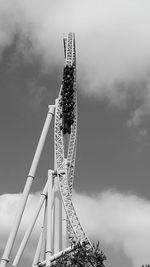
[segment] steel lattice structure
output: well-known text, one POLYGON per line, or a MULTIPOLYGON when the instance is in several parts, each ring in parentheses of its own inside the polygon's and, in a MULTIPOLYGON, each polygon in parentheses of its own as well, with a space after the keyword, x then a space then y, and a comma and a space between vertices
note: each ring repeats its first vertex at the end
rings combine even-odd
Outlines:
POLYGON ((54 145, 55 149, 54 162, 54 169, 48 171, 48 179, 40 198, 39 203, 23 239, 13 262, 12 266, 16 267, 19 263, 42 206, 45 202, 45 211, 40 236, 32 266, 45 266, 50 266, 51 262, 62 255, 62 251, 67 253, 73 249, 72 247, 67 247, 67 244, 73 240, 81 244, 86 242, 87 246, 92 246, 88 238, 81 225, 72 201, 72 193, 74 176, 77 138, 77 101, 76 78, 76 62, 75 41, 75 37, 74 33, 68 33, 63 37, 64 45, 64 67, 63 78, 58 97, 55 102, 55 105, 50 105, 47 116, 31 166, 24 189, 21 202, 9 237, 1 261, 0 267, 3 267, 7 266, 20 224, 29 194, 32 183, 35 177, 36 170, 38 165, 41 153, 45 142, 52 117, 55 116, 54 125, 54 145), (63 246, 62 240, 64 237, 63 233, 64 227, 69 238, 63 246), (64 211, 66 224, 63 225, 62 215, 62 211, 64 211), (58 243, 62 243, 57 250, 58 243))
MULTIPOLYGON (((73 66, 74 72, 74 85, 73 83, 74 91, 74 99, 75 104, 74 109, 74 122, 71 128, 71 132, 69 142, 67 157, 67 166, 65 174, 58 175, 59 181, 59 186, 63 203, 66 211, 69 222, 68 228, 69 232, 69 237, 74 239, 80 242, 86 242, 90 243, 85 233, 82 228, 76 213, 72 201, 72 193, 74 173, 75 163, 76 148, 77 128, 77 102, 76 83, 75 78, 76 80, 76 62, 75 43, 75 39, 74 34, 70 33, 64 38, 65 65, 73 66)), ((63 132, 59 129, 61 128, 62 120, 60 119, 60 115, 62 111, 61 100, 61 95, 63 86, 61 86, 59 95, 58 99, 56 103, 55 124, 55 142, 56 164, 56 168, 58 172, 65 169, 64 143, 63 132)))

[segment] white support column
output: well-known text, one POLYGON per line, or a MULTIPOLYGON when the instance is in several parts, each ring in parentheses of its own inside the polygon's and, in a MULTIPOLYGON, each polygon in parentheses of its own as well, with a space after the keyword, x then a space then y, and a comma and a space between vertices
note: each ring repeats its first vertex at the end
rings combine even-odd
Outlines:
MULTIPOLYGON (((41 230, 40 236, 37 247, 34 258, 32 265, 32 267, 33 267, 38 264, 40 256, 42 242, 42 238, 43 234, 44 224, 45 213, 44 211, 43 214, 43 220, 41 230)), ((46 205, 46 200, 45 202, 45 207, 46 205)), ((45 209, 43 210, 45 211, 45 209)))
POLYGON ((6 266, 9 261, 9 257, 15 240, 18 230, 21 220, 25 207, 28 197, 33 180, 35 177, 36 170, 38 165, 39 161, 43 148, 46 138, 50 124, 52 117, 54 114, 54 107, 56 106, 52 105, 54 106, 49 106, 49 109, 44 126, 40 137, 36 151, 33 159, 29 173, 27 179, 22 196, 21 202, 16 215, 13 226, 8 239, 3 255, 1 261, 0 267, 6 267, 6 266))
POLYGON ((54 212, 54 244, 54 254, 58 253, 61 249, 62 251, 62 205, 61 201, 59 188, 58 181, 58 177, 56 176, 54 180, 54 212))
POLYGON ((52 190, 53 176, 53 172, 54 171, 50 170, 48 172, 48 188, 47 205, 47 234, 46 251, 46 267, 50 267, 51 264, 50 259, 52 255, 52 190))
POLYGON ((54 176, 53 174, 52 187, 52 254, 54 254, 54 192, 55 194, 54 189, 54 176))
POLYGON ((67 231, 67 223, 68 219, 67 221, 67 216, 64 208, 62 204, 62 248, 63 250, 68 247, 69 243, 67 231))
POLYGON ((46 197, 47 197, 48 185, 48 183, 46 183, 45 187, 42 193, 41 194, 40 200, 37 207, 36 211, 33 217, 25 234, 18 251, 12 265, 13 267, 17 267, 24 250, 28 240, 30 236, 36 221, 38 217, 40 211, 44 202, 46 197))
POLYGON ((42 235, 41 250, 40 257, 40 261, 46 260, 45 259, 46 244, 46 238, 47 230, 46 232, 47 226, 47 198, 46 200, 45 206, 44 221, 44 226, 42 235))
POLYGON ((42 225, 42 230, 41 231, 40 236, 37 247, 35 254, 34 259, 32 263, 32 267, 33 267, 38 264, 39 260, 41 247, 42 239, 42 233, 43 227, 42 225))
MULTIPOLYGON (((53 215, 53 252, 54 254, 60 252, 58 251, 62 250, 62 206, 60 193, 59 189, 58 178, 57 176, 54 176, 54 198, 53 215)), ((55 172, 57 170, 56 159, 56 148, 54 143, 54 168, 55 172)), ((56 99, 55 102, 55 107, 57 107, 58 103, 58 99, 56 99)), ((55 132, 54 134, 55 137, 55 132)), ((55 131, 55 129, 53 130, 55 131)))
MULTIPOLYGON (((62 248, 63 250, 67 248, 69 244, 67 230, 67 221, 68 219, 63 205, 63 201, 62 203, 62 248)), ((67 165, 68 163, 66 158, 65 161, 65 172, 67 176, 67 165)))
MULTIPOLYGON (((50 260, 52 262, 56 260, 64 255, 69 253, 77 249, 79 247, 72 246, 74 247, 69 247, 64 250, 63 250, 56 254, 51 257, 50 260)), ((47 261, 42 261, 44 262, 40 262, 40 266, 45 266, 46 262, 47 261)), ((34 266, 37 267, 38 267, 38 265, 34 266)))

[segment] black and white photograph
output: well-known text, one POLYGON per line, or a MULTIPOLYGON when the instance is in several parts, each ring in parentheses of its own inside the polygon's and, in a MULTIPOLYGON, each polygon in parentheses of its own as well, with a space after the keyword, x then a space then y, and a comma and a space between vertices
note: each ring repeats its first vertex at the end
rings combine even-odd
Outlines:
POLYGON ((150 0, 144 0, 0 0, 0 267, 146 267, 150 267, 150 0))

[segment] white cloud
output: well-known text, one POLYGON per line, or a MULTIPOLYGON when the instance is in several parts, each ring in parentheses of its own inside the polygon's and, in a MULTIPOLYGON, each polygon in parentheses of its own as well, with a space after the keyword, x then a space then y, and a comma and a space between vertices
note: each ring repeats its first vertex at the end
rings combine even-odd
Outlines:
MULTIPOLYGON (((140 266, 145 263, 149 263, 150 259, 149 258, 150 250, 149 246, 150 234, 150 202, 134 195, 130 195, 122 194, 111 191, 107 191, 95 196, 88 196, 74 192, 74 203, 81 222, 86 231, 91 239, 97 241, 99 240, 102 245, 105 244, 111 246, 116 251, 123 250, 129 259, 130 258, 134 267, 140 266)), ((0 233, 1 239, 0 250, 3 247, 11 227, 12 221, 16 211, 20 197, 18 194, 10 195, 12 194, 6 194, 1 196, 0 197, 0 233)), ((40 195, 38 193, 34 195, 30 195, 26 211, 22 221, 21 229, 19 233, 20 237, 21 237, 30 221, 40 195)), ((38 222, 33 235, 35 237, 39 234, 41 223, 38 222)), ((35 238, 31 246, 35 246, 35 238)), ((110 265, 111 267, 111 258, 109 258, 110 265)))
MULTIPOLYGON (((126 195, 108 191, 109 192, 104 192, 96 196, 89 197, 85 195, 81 195, 75 194, 75 204, 77 208, 80 218, 86 230, 90 237, 96 240, 99 239, 102 245, 104 241, 107 245, 111 245, 115 250, 123 249, 124 253, 132 260, 133 266, 137 267, 145 263, 149 263, 150 259, 149 260, 150 250, 149 246, 150 234, 150 202, 149 202, 134 195, 126 195)), ((110 267, 111 265, 111 258, 110 261, 110 267)))
POLYGON ((141 123, 143 118, 149 115, 150 111, 149 104, 149 96, 150 92, 149 81, 150 59, 150 31, 149 33, 150 19, 149 15, 150 3, 148 0, 110 0, 106 1, 98 0, 64 0, 60 1, 46 0, 44 2, 39 0, 25 0, 21 1, 17 0, 0 0, 0 44, 1 56, 5 47, 12 44, 16 35, 19 34, 19 42, 24 44, 18 45, 19 53, 22 52, 24 58, 31 58, 31 54, 40 55, 43 60, 43 66, 50 71, 63 61, 62 36, 62 32, 72 31, 76 32, 77 53, 78 75, 78 80, 83 93, 98 97, 100 99, 107 99, 112 106, 126 107, 130 99, 136 99, 141 97, 142 104, 140 101, 134 107, 128 123, 131 127, 141 123), (31 42, 32 48, 26 50, 26 38, 31 42), (143 103, 143 97, 139 90, 140 85, 140 91, 144 92, 145 97, 143 103), (144 81, 147 85, 147 89, 145 92, 144 81))
MULTIPOLYGON (((5 194, 0 196, 0 241, 1 239, 0 246, 0 251, 2 251, 3 250, 7 240, 10 231, 13 224, 17 209, 19 205, 21 194, 5 194)), ((26 209, 24 213, 18 235, 16 244, 15 245, 15 251, 28 226, 30 222, 32 217, 39 198, 40 193, 37 193, 33 195, 31 194, 29 197, 27 204, 26 209)), ((30 242, 30 246, 35 246, 34 242, 35 242, 34 238, 35 239, 39 233, 41 228, 41 213, 35 227, 32 236, 33 238, 31 244, 30 242)), ((25 254, 29 255, 31 251, 30 250, 25 254)))

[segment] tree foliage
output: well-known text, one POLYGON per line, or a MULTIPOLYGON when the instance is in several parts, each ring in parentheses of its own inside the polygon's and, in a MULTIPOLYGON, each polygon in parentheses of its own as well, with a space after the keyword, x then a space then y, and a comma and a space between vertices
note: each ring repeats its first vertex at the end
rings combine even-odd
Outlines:
POLYGON ((93 245, 93 247, 89 247, 85 244, 82 244, 82 246, 77 244, 75 250, 69 253, 70 254, 65 254, 60 258, 55 261, 52 265, 53 267, 57 266, 58 267, 71 267, 69 266, 76 267, 92 267, 90 266, 97 267, 103 267, 105 266, 103 262, 106 260, 106 257, 100 249, 99 247, 99 243, 95 244, 97 245, 93 245))

